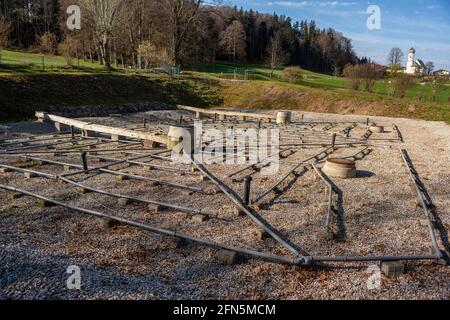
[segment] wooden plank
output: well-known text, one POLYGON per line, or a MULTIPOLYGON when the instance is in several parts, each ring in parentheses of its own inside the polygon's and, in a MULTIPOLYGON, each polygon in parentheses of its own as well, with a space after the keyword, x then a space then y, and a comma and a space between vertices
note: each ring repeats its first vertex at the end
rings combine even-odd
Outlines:
POLYGON ((272 115, 262 114, 253 113, 237 112, 230 111, 210 110, 204 109, 191 107, 182 105, 177 105, 177 108, 181 110, 191 111, 192 112, 204 114, 213 114, 237 117, 247 117, 259 119, 276 120, 277 117, 272 115))
POLYGON ((168 137, 161 135, 157 135, 146 132, 143 132, 126 129, 119 128, 102 125, 94 124, 72 119, 59 116, 53 115, 43 112, 36 112, 35 116, 42 121, 51 121, 57 123, 63 124, 68 126, 72 126, 79 129, 83 131, 89 131, 112 135, 120 136, 130 138, 135 138, 144 140, 151 141, 167 145, 168 141, 168 137))

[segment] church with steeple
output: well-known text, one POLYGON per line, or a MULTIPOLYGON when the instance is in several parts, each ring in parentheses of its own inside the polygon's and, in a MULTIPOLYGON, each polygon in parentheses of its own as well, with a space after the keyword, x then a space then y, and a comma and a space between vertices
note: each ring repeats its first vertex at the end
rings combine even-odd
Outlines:
POLYGON ((405 72, 407 74, 415 76, 422 76, 426 74, 426 67, 423 61, 419 59, 416 59, 415 56, 416 50, 412 47, 409 51, 407 65, 405 72))

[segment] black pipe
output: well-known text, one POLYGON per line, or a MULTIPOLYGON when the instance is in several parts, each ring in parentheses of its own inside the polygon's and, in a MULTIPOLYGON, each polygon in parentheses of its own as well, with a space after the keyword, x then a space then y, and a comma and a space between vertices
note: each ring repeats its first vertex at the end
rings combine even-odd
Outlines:
POLYGON ((250 203, 250 202, 251 184, 253 179, 251 176, 246 176, 244 179, 244 184, 245 182, 244 189, 244 196, 243 200, 245 205, 249 205, 250 203))
POLYGON ((334 148, 336 144, 336 141, 337 135, 335 132, 332 136, 332 147, 334 148))
POLYGON ((74 126, 71 126, 70 128, 71 132, 70 130, 71 134, 72 141, 73 140, 75 140, 75 137, 74 126))
POLYGON ((87 154, 86 152, 82 152, 81 155, 82 162, 83 166, 83 170, 86 171, 88 171, 89 170, 87 162, 87 154))

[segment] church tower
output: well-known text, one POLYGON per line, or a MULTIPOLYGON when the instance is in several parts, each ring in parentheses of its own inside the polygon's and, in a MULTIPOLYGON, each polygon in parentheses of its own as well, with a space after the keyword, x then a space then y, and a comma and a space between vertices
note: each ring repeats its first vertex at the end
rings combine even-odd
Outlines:
POLYGON ((416 52, 414 48, 411 48, 409 51, 408 60, 407 64, 406 73, 410 74, 414 74, 416 73, 415 62, 415 54, 416 52))

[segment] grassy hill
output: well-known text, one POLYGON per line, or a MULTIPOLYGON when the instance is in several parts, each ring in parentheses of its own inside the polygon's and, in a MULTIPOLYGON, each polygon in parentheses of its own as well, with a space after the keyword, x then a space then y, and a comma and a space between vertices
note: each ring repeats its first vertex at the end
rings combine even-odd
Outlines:
POLYGON ((37 54, 9 51, 4 50, 0 70, 0 122, 31 118, 36 110, 44 110, 53 105, 63 106, 100 105, 156 101, 174 104, 184 104, 201 107, 213 107, 273 109, 287 109, 349 114, 360 114, 416 118, 431 120, 442 120, 450 123, 450 109, 448 99, 450 95, 450 85, 439 93, 437 102, 429 102, 429 88, 418 83, 409 89, 405 99, 394 98, 387 95, 384 81, 377 81, 374 95, 349 89, 346 79, 305 71, 302 80, 299 84, 291 84, 281 81, 281 71, 277 69, 271 79, 271 71, 263 66, 248 65, 244 66, 236 66, 223 63, 212 66, 191 67, 189 74, 174 76, 129 70, 106 70, 101 65, 80 60, 80 68, 75 60, 76 67, 66 67, 64 59, 57 56, 44 58, 45 72, 42 67, 42 56, 37 54), (232 79, 242 79, 246 76, 250 81, 228 81, 232 79), (418 92, 422 94, 423 101, 417 101, 418 92))
MULTIPOLYGON (((74 69, 66 67, 66 62, 64 58, 60 56, 44 56, 40 54, 16 51, 2 50, 2 57, 1 61, 3 70, 0 69, 0 74, 9 74, 8 70, 19 73, 21 72, 29 74, 30 73, 42 73, 43 68, 47 72, 54 72, 58 73, 65 70, 69 71, 74 69)), ((101 72, 103 68, 100 64, 88 62, 88 61, 74 59, 73 64, 78 67, 78 61, 80 67, 90 72, 101 72)))
POLYGON ((163 102, 173 104, 186 104, 201 107, 207 107, 213 105, 219 105, 221 101, 218 92, 217 80, 206 77, 190 76, 171 76, 160 74, 125 72, 120 70, 106 70, 100 65, 87 62, 80 63, 80 68, 72 68, 66 67, 63 57, 46 57, 47 64, 44 73, 39 63, 42 56, 35 54, 3 51, 3 59, 4 64, 0 65, 0 122, 28 119, 33 118, 35 110, 45 110, 50 106, 71 106, 75 107, 83 105, 109 105, 138 102, 163 102))
POLYGON ((238 84, 234 83, 226 83, 221 85, 220 94, 223 100, 223 107, 230 108, 241 108, 241 107, 261 109, 280 109, 301 110, 315 112, 346 114, 359 114, 363 115, 414 118, 428 120, 450 122, 450 106, 442 104, 428 104, 408 99, 399 99, 381 95, 358 92, 354 92, 348 89, 326 90, 319 88, 313 88, 303 85, 278 82, 253 81, 238 84))
MULTIPOLYGON (((235 65, 224 63, 216 63, 218 64, 193 67, 189 69, 224 79, 234 79, 235 76, 233 71, 237 69, 236 80, 245 80, 245 71, 249 73, 248 80, 254 80, 273 81, 281 80, 281 70, 275 70, 273 77, 270 79, 271 70, 266 67, 258 65, 235 65)), ((327 90, 334 89, 349 89, 348 81, 345 78, 312 72, 307 70, 303 70, 303 78, 299 84, 308 87, 323 89, 327 90)), ((421 83, 421 79, 416 79, 414 84, 406 91, 406 98, 416 99, 420 96, 423 102, 430 102, 432 99, 432 92, 429 85, 421 83)), ((438 92, 435 103, 449 105, 450 91, 450 80, 445 89, 438 92)), ((379 80, 375 82, 374 92, 375 94, 387 96, 388 92, 385 80, 379 80)))

